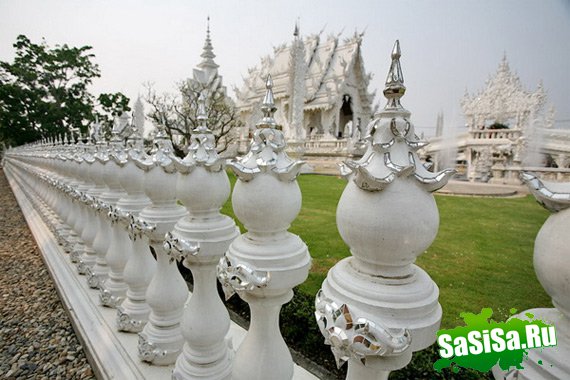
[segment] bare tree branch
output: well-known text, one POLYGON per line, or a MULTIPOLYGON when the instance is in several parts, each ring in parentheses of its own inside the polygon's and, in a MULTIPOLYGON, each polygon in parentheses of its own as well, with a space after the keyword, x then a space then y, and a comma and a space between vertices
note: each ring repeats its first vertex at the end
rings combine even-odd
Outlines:
POLYGON ((164 126, 168 135, 172 140, 176 153, 181 157, 186 149, 186 144, 190 141, 192 132, 199 124, 197 117, 198 109, 198 100, 201 93, 205 92, 207 99, 208 126, 213 132, 219 154, 225 152, 237 139, 237 129, 243 124, 238 118, 237 110, 230 98, 226 96, 217 74, 212 80, 205 84, 192 80, 178 82, 179 97, 168 93, 157 94, 152 83, 145 83, 146 92, 144 99, 149 104, 151 109, 147 115, 155 124, 164 126))

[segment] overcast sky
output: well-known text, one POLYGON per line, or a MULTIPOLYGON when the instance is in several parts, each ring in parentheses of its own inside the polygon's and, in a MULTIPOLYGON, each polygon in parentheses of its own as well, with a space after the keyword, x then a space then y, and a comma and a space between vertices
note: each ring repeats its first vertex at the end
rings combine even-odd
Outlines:
POLYGON ((549 100, 556 109, 557 126, 570 128, 570 0, 504 0, 378 1, 298 0, 276 1, 249 0, 231 1, 211 0, 115 1, 85 0, 0 0, 0 60, 13 60, 13 45, 18 34, 24 34, 37 43, 43 37, 50 46, 66 43, 74 46, 91 45, 103 76, 94 83, 94 93, 121 91, 134 100, 143 90, 142 84, 151 80, 159 91, 174 91, 176 82, 191 75, 193 67, 199 63, 205 34, 207 15, 211 17, 212 40, 220 70, 228 89, 241 84, 248 67, 258 64, 261 56, 272 52, 272 47, 291 40, 295 20, 299 17, 302 34, 316 33, 324 28, 324 34, 344 32, 347 37, 356 31, 366 30, 363 45, 363 55, 366 70, 375 74, 370 90, 377 89, 379 98, 390 62, 389 55, 395 39, 400 39, 402 51, 401 59, 407 92, 401 103, 412 112, 412 121, 428 135, 433 135, 437 112, 443 111, 446 126, 464 124, 459 103, 466 89, 471 93, 483 88, 488 77, 495 72, 504 53, 528 90, 534 90, 542 78, 549 100))

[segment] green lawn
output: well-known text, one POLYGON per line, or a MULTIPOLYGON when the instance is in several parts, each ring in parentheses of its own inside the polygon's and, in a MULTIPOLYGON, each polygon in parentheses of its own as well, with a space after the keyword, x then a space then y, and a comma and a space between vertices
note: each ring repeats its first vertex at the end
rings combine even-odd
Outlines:
MULTIPOLYGON (((479 312, 482 307, 491 307, 495 313, 494 318, 499 320, 507 317, 512 307, 520 311, 534 307, 550 307, 550 300, 536 279, 532 263, 532 254, 535 236, 549 213, 538 205, 531 196, 510 199, 442 196, 435 195, 440 213, 440 228, 436 239, 429 249, 418 259, 417 264, 427 271, 440 288, 440 302, 443 308, 443 327, 454 327, 461 323, 460 312, 479 312)), ((346 182, 338 177, 310 175, 299 176, 299 183, 303 196, 303 205, 300 214, 289 230, 301 236, 308 246, 313 260, 313 265, 308 280, 300 287, 301 291, 313 295, 317 292, 329 269, 340 259, 349 255, 349 251, 338 233, 335 222, 336 207, 346 182)), ((230 200, 221 211, 234 218, 230 200)), ((236 177, 230 175, 232 187, 236 177)))

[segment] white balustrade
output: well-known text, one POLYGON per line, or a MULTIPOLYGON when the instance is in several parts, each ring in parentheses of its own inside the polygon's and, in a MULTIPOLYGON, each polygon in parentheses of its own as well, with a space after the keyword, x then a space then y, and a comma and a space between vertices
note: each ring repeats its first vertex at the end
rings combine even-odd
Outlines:
POLYGON ((53 155, 53 172, 55 176, 54 186, 61 190, 56 192, 55 209, 56 214, 58 215, 61 222, 58 227, 58 239, 66 252, 69 252, 69 245, 67 242, 67 238, 70 234, 70 228, 67 224, 66 220, 67 210, 67 201, 64 190, 65 179, 64 170, 64 159, 61 143, 58 136, 53 155))
POLYGON ((250 305, 251 321, 249 331, 236 353, 232 371, 232 380, 274 379, 291 379, 293 375, 293 364, 290 352, 281 335, 278 322, 281 306, 293 297, 292 288, 306 280, 310 265, 310 256, 306 246, 299 237, 287 231, 290 224, 296 217, 301 208, 301 193, 296 180, 303 162, 290 159, 285 152, 286 144, 282 132, 276 129, 273 115, 276 110, 274 103, 271 78, 267 77, 267 92, 262 104, 263 118, 258 124, 248 154, 228 164, 238 177, 232 196, 232 203, 235 214, 248 231, 234 240, 219 265, 219 277, 228 296, 235 292, 250 305))
POLYGON ((69 161, 71 173, 76 182, 70 186, 72 187, 72 201, 71 205, 74 218, 71 226, 73 230, 77 235, 77 240, 72 248, 70 252, 70 259, 72 263, 79 264, 80 256, 84 250, 84 242, 81 237, 85 224, 85 219, 83 203, 81 202, 82 192, 88 189, 90 184, 86 180, 85 174, 84 149, 83 143, 79 142, 75 147, 69 161))
POLYGON ((175 172, 173 148, 171 141, 167 139, 164 130, 160 129, 154 138, 154 150, 152 156, 141 158, 135 162, 144 172, 144 192, 150 198, 152 205, 143 209, 139 215, 139 222, 143 226, 140 230, 146 230, 150 245, 157 258, 157 264, 156 271, 147 289, 146 300, 151 310, 146 324, 139 334, 139 342, 138 346, 139 356, 142 360, 159 365, 168 365, 174 363, 181 351, 184 340, 182 336, 180 324, 183 312, 183 308, 189 293, 185 282, 181 275, 175 262, 171 261, 163 248, 164 236, 173 229, 175 224, 183 217, 187 215, 187 210, 176 202, 176 186, 177 176, 175 172))
POLYGON ((64 140, 64 145, 65 149, 64 154, 64 165, 66 192, 69 195, 66 198, 65 219, 70 229, 67 239, 68 247, 67 251, 70 255, 72 262, 75 260, 74 250, 80 249, 81 243, 76 227, 76 223, 78 218, 78 209, 76 201, 75 201, 76 189, 80 182, 78 178, 76 169, 77 163, 75 153, 75 148, 69 138, 69 141, 66 134, 64 140))
MULTIPOLYGON (((112 316, 99 326, 121 336, 131 343, 115 351, 133 350, 129 368, 140 366, 171 375, 175 379, 289 380, 295 375, 292 357, 279 329, 280 308, 293 297, 293 288, 307 279, 311 259, 305 242, 287 230, 300 211, 302 198, 297 179, 303 162, 288 157, 283 133, 275 127, 272 82, 268 76, 261 118, 245 156, 227 162, 238 178, 232 194, 233 210, 248 231, 240 235, 233 220, 219 212, 231 191, 223 160, 216 154, 214 134, 208 129, 204 95, 199 99, 198 127, 193 131, 187 157, 177 159, 162 127, 158 129, 150 155, 145 153, 140 135, 132 128, 124 148, 117 128, 109 145, 100 138, 98 122, 86 144, 51 139, 6 151, 4 165, 7 176, 23 193, 53 233, 49 244, 59 243, 70 256, 55 248, 59 262, 77 261, 77 272, 87 275, 87 286, 71 265, 81 289, 73 294, 97 300, 99 295, 101 305, 84 309, 99 315, 101 310, 112 316), (219 278, 227 298, 236 293, 248 303, 251 313, 250 328, 234 353, 230 317, 216 290, 219 278), (178 261, 192 272, 194 287, 191 297, 177 266, 178 261)), ((390 372, 407 366, 413 353, 433 344, 442 316, 437 285, 414 261, 434 241, 439 223, 438 209, 431 193, 445 185, 454 171, 428 172, 415 152, 425 145, 415 133, 409 113, 399 102, 405 91, 400 64, 400 48, 396 41, 384 92, 388 102, 367 127, 366 151, 360 160, 347 160, 340 172, 348 181, 337 208, 337 228, 352 254, 331 268, 315 300, 317 323, 339 366, 348 362, 347 379, 387 379, 390 372)), ((536 238, 534 264, 539 280, 553 300, 555 308, 529 310, 535 317, 557 325, 557 349, 532 350, 524 371, 493 369, 497 379, 534 379, 546 373, 553 378, 565 378, 570 371, 567 359, 570 355, 569 236, 566 231, 570 221, 570 184, 548 184, 529 174, 522 175, 541 204, 553 211, 536 238)), ((344 150, 346 141, 309 140, 306 147, 344 150)), ((482 132, 476 135, 482 138, 489 134, 510 138, 509 131, 482 132)))
POLYGON ((400 47, 396 40, 384 93, 388 101, 385 108, 375 116, 368 128, 367 150, 359 161, 347 161, 341 168, 341 173, 349 181, 339 201, 337 212, 337 224, 341 237, 350 248, 351 256, 342 260, 331 268, 316 298, 316 315, 318 324, 326 344, 330 345, 339 367, 348 361, 347 379, 387 379, 389 372, 406 366, 411 359, 412 352, 424 349, 435 341, 442 313, 438 300, 438 288, 425 271, 412 263, 433 241, 437 233, 439 221, 437 206, 431 192, 445 185, 454 171, 448 170, 437 173, 427 172, 415 151, 425 145, 417 136, 409 119, 410 113, 401 106, 400 100, 405 91, 400 64, 400 47))
POLYGON ((129 196, 121 187, 120 179, 123 175, 123 171, 125 160, 125 154, 124 145, 119 137, 120 132, 117 126, 124 125, 128 123, 128 117, 123 113, 124 124, 116 124, 113 133, 113 138, 111 139, 112 149, 109 155, 109 161, 106 165, 106 176, 112 177, 116 180, 115 187, 111 187, 109 179, 105 181, 110 185, 110 190, 116 189, 115 195, 117 198, 116 204, 110 206, 108 215, 112 226, 111 241, 105 259, 109 269, 108 273, 108 277, 100 286, 100 301, 103 306, 116 308, 125 298, 128 286, 124 279, 123 274, 125 266, 132 255, 132 245, 126 227, 128 226, 129 216, 126 211, 121 208, 122 202, 129 196), (124 121, 125 116, 127 117, 127 121, 124 121))
POLYGON ((109 190, 105 181, 104 176, 105 166, 109 160, 107 143, 100 139, 96 143, 96 152, 94 155, 95 161, 92 165, 93 170, 90 174, 98 187, 101 188, 101 192, 92 205, 97 214, 97 232, 92 245, 93 250, 96 252, 96 260, 92 267, 86 268, 87 281, 90 287, 94 288, 98 288, 101 281, 106 277, 108 270, 105 258, 109 245, 110 227, 107 221, 107 216, 109 205, 104 202, 103 197, 109 190))
POLYGON ((122 256, 127 253, 123 251, 131 247, 125 246, 129 244, 128 236, 118 223, 119 212, 116 208, 118 200, 127 194, 122 189, 119 182, 120 172, 119 167, 112 158, 121 147, 122 142, 117 132, 114 128, 104 159, 103 180, 109 189, 100 195, 99 199, 105 212, 101 212, 101 223, 107 227, 108 234, 104 237, 108 242, 107 250, 99 252, 95 265, 93 268, 93 273, 96 278, 96 284, 100 291, 100 300, 102 305, 112 307, 116 306, 120 301, 126 292, 126 285, 122 280, 122 273, 120 273, 126 261, 122 256), (112 271, 108 261, 109 258, 115 266, 113 277, 109 277, 112 271))
POLYGON ((66 253, 71 253, 73 248, 78 241, 78 237, 72 226, 74 221, 74 215, 72 207, 72 202, 70 197, 64 195, 65 193, 69 195, 72 189, 71 185, 73 181, 71 171, 71 158, 69 154, 69 147, 67 137, 65 135, 64 142, 58 156, 60 163, 61 174, 60 185, 64 193, 61 197, 60 212, 61 217, 65 224, 62 236, 65 242, 64 247, 66 253))
POLYGON ((93 248, 93 244, 97 233, 97 214, 93 207, 93 201, 98 198, 104 189, 102 185, 95 182, 94 177, 94 172, 97 168, 97 162, 94 156, 95 147, 88 138, 83 159, 86 165, 85 172, 90 184, 89 188, 84 191, 82 200, 84 204, 84 211, 83 216, 85 219, 85 227, 81 236, 84 243, 83 247, 83 251, 79 259, 77 267, 79 274, 86 274, 88 269, 94 266, 97 256, 96 252, 93 248))
POLYGON ((123 275, 124 281, 127 285, 126 299, 117 309, 117 326, 120 331, 131 332, 140 332, 146 323, 150 312, 150 307, 146 301, 146 291, 156 269, 156 260, 152 257, 147 236, 142 229, 143 225, 137 222, 137 218, 141 210, 151 205, 150 199, 143 193, 144 177, 143 173, 136 165, 136 161, 140 159, 144 154, 142 139, 135 130, 128 138, 126 156, 119 161, 122 166, 120 183, 127 193, 127 197, 121 199, 117 205, 129 215, 127 227, 132 244, 132 254, 125 265, 123 275))
POLYGON ((173 374, 174 379, 229 379, 231 375, 231 365, 233 354, 226 336, 230 327, 229 315, 217 292, 216 266, 234 239, 240 234, 232 218, 219 213, 220 209, 230 195, 230 183, 224 168, 223 161, 216 152, 215 137, 206 125, 205 95, 201 94, 199 101, 199 126, 194 129, 188 155, 181 161, 175 160, 178 173, 177 190, 178 198, 190 213, 178 222, 165 241, 165 248, 171 257, 181 261, 192 273, 194 286, 191 298, 185 309, 182 324, 182 331, 185 341, 182 352, 176 362, 173 374))

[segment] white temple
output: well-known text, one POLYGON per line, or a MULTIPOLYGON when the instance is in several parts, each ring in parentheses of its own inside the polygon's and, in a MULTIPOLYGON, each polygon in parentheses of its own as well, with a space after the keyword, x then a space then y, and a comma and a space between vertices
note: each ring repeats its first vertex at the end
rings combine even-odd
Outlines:
POLYGON ((273 90, 278 111, 275 115, 276 122, 281 127, 291 147, 296 145, 305 154, 317 153, 320 149, 332 154, 349 154, 351 147, 350 141, 359 141, 373 113, 372 102, 375 94, 367 92, 371 76, 365 72, 361 51, 363 33, 355 33, 352 37, 341 40, 339 35, 333 35, 323 38, 320 33, 304 37, 300 35, 298 26, 296 26, 293 41, 274 48, 274 55, 262 58, 260 66, 250 68, 241 89, 236 89, 237 100, 236 104, 240 112, 240 117, 245 124, 240 137, 245 142, 261 115, 259 104, 265 91, 265 82, 267 75, 271 74, 274 84, 273 90))
POLYGON ((208 116, 211 120, 211 126, 216 139, 217 149, 227 155, 235 155, 235 148, 232 144, 236 137, 238 127, 234 132, 233 127, 240 124, 236 117, 235 102, 227 94, 227 89, 223 83, 223 79, 218 70, 219 66, 214 60, 216 56, 214 52, 210 34, 209 16, 208 18, 206 36, 201 55, 202 60, 192 71, 192 76, 186 79, 178 86, 182 100, 177 104, 179 108, 173 116, 178 118, 176 128, 171 127, 172 139, 173 143, 180 148, 187 146, 194 128, 198 126, 197 114, 199 107, 199 99, 202 94, 207 98, 207 108, 208 116))
MULTIPOLYGON (((484 89, 473 95, 466 93, 461 102, 466 121, 467 132, 453 138, 445 137, 442 117, 438 116, 438 123, 436 136, 423 154, 431 157, 437 168, 445 164, 443 157, 451 151, 455 154, 459 172, 470 181, 512 184, 520 184, 519 173, 522 168, 543 170, 546 166, 557 166, 562 172, 569 163, 567 158, 570 148, 570 131, 552 129, 554 118, 553 108, 548 113, 544 111, 547 97, 541 82, 535 91, 527 91, 516 74, 512 72, 505 55, 495 74, 488 80, 484 89)), ((554 179, 561 177, 554 172, 554 179)))

